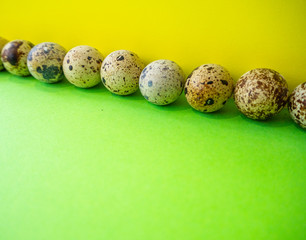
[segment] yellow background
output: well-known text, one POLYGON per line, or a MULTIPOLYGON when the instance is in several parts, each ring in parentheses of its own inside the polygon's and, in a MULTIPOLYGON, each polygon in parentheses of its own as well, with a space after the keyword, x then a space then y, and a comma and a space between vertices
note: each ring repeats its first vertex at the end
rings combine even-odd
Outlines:
POLYGON ((306 81, 306 22, 305 18, 306 8, 306 1, 302 0, 246 1, 239 0, 231 1, 201 1, 197 0, 181 1, 170 0, 140 1, 113 0, 107 1, 90 0, 82 1, 24 1, 2 1, 0 18, 2 23, 0 35, 11 40, 18 38, 29 40, 36 44, 45 41, 52 41, 61 44, 68 49, 81 44, 91 45, 99 49, 105 56, 114 50, 127 49, 134 51, 144 59, 147 63, 154 60, 164 58, 173 60, 180 64, 187 74, 199 65, 206 63, 218 63, 228 68, 235 80, 246 71, 256 67, 270 67, 280 72, 287 80, 291 89, 300 83, 306 81))
POLYGON ((81 44, 91 45, 99 49, 105 56, 114 50, 127 49, 134 51, 148 63, 154 60, 164 58, 176 61, 184 70, 186 74, 199 65, 206 63, 215 63, 223 65, 228 68, 235 80, 246 71, 258 67, 268 67, 279 71, 287 80, 291 89, 300 83, 306 81, 306 49, 305 45, 306 33, 305 15, 306 11, 306 0, 270 0, 244 1, 240 0, 228 1, 224 0, 208 1, 190 0, 186 1, 160 0, 150 1, 120 0, 100 1, 96 0, 76 1, 31 1, 17 0, 15 1, 1 1, 1 35, 8 39, 27 39, 36 44, 45 41, 52 41, 61 44, 68 49, 81 44))

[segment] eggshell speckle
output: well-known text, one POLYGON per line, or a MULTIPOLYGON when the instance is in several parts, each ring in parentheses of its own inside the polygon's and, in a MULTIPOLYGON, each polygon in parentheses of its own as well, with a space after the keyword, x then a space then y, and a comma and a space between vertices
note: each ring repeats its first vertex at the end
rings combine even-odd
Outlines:
POLYGON ((141 93, 147 101, 157 105, 166 105, 171 103, 175 101, 179 97, 182 92, 185 82, 185 78, 183 70, 175 62, 168 60, 158 60, 151 63, 144 68, 140 76, 139 84, 141 93))
POLYGON ((236 105, 241 112, 246 116, 253 119, 260 120, 264 120, 269 118, 275 115, 281 111, 286 104, 289 95, 288 86, 286 80, 277 72, 273 70, 265 68, 258 68, 250 71, 241 76, 237 83, 235 88, 234 95, 236 105))
POLYGON ((219 65, 215 64, 205 64, 195 69, 188 77, 185 86, 185 95, 188 102, 193 108, 199 111, 204 112, 213 112, 218 110, 223 107, 233 92, 233 88, 234 84, 229 72, 223 67, 219 65))
POLYGON ((60 81, 64 76, 62 67, 64 56, 65 58, 66 51, 63 47, 58 44, 49 42, 45 42, 35 46, 30 52, 28 56, 27 63, 29 70, 33 77, 43 82, 48 83, 54 83, 60 81))
POLYGON ((101 78, 104 85, 107 89, 113 93, 120 95, 128 95, 133 93, 138 90, 139 78, 141 72, 144 67, 144 64, 140 58, 134 53, 130 51, 126 50, 119 50, 114 52, 113 52, 107 56, 104 60, 102 64, 101 71, 101 78))
POLYGON ((291 95, 289 99, 289 111, 292 118, 297 124, 306 129, 306 82, 304 82, 296 87, 291 95))
POLYGON ((8 42, 3 48, 1 54, 1 60, 3 64, 5 69, 12 74, 19 76, 26 76, 30 75, 30 73, 27 66, 27 58, 28 54, 34 45, 30 42, 25 40, 13 40, 15 41, 8 42))
MULTIPOLYGON (((8 41, 9 40, 3 39, 5 38, 0 37, 0 54, 2 50, 6 43, 7 45, 8 41)), ((0 56, 0 70, 1 72, 4 68, 1 58, 0 56)))
POLYGON ((71 49, 65 56, 63 64, 63 68, 64 74, 68 81, 74 85, 81 88, 89 88, 94 86, 101 82, 100 79, 100 71, 103 59, 102 54, 96 49, 92 47, 88 46, 78 46, 71 49))

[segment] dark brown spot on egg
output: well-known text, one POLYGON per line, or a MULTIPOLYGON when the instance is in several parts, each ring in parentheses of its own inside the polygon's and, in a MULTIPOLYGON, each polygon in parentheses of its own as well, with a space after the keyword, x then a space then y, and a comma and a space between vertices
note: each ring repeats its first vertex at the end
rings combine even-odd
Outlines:
POLYGON ((19 47, 24 43, 21 41, 15 41, 10 43, 10 47, 7 49, 5 49, 2 55, 3 61, 5 62, 9 62, 11 65, 16 66, 20 58, 20 53, 18 51, 19 47))
POLYGON ((214 104, 214 100, 212 98, 208 98, 210 99, 207 99, 204 105, 204 106, 209 105, 213 105, 214 104))
POLYGON ((221 80, 221 82, 222 84, 227 86, 228 84, 229 83, 225 80, 221 80))
POLYGON ((116 58, 117 61, 121 61, 124 60, 124 56, 121 55, 116 58))

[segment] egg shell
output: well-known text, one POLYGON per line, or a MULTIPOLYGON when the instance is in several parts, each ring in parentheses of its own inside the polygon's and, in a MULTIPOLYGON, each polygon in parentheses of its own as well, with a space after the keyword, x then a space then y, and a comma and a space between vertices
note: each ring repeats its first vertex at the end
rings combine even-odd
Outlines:
POLYGON ((64 58, 66 54, 66 50, 58 44, 50 42, 45 42, 37 45, 31 50, 28 56, 27 60, 27 64, 30 72, 33 77, 40 81, 47 83, 54 83, 60 81, 64 77, 62 66, 64 58))
POLYGON ((140 58, 134 53, 130 51, 126 50, 119 50, 109 54, 104 60, 102 64, 101 71, 101 79, 105 87, 110 91, 118 95, 128 95, 133 93, 137 91, 139 87, 139 78, 140 74, 144 67, 144 64, 140 58))
POLYGON ((147 101, 157 105, 166 105, 171 103, 175 101, 179 97, 183 90, 183 87, 185 83, 185 76, 183 71, 178 64, 172 61, 168 60, 156 60, 145 67, 140 75, 140 79, 139 84, 141 93, 147 101))
POLYGON ((71 49, 66 55, 63 62, 63 68, 64 74, 67 80, 74 85, 81 88, 89 88, 94 86, 101 82, 100 77, 100 71, 103 59, 102 54, 96 49, 92 47, 83 45, 82 46, 78 46, 71 49))
POLYGON ((188 77, 185 86, 185 95, 188 102, 193 108, 201 112, 213 112, 218 110, 222 108, 225 104, 232 94, 234 86, 233 80, 229 72, 223 67, 219 65, 215 64, 205 64, 193 70, 191 74, 188 77))
POLYGON ((291 117, 295 122, 303 128, 306 129, 306 82, 304 82, 296 87, 290 96, 288 106, 291 117))
POLYGON ((254 69, 242 75, 235 86, 234 97, 237 108, 246 116, 252 119, 259 120, 264 120, 270 118, 274 116, 281 111, 286 104, 288 99, 289 94, 288 87, 286 80, 279 73, 274 70, 266 68, 257 68, 259 69, 254 69))
MULTIPOLYGON (((8 42, 9 41, 5 39, 1 37, 0 38, 0 54, 3 48, 8 42)), ((1 72, 4 68, 1 58, 0 56, 0 70, 1 72)))
POLYGON ((27 58, 28 54, 34 45, 30 42, 25 40, 13 40, 15 41, 8 42, 3 48, 1 52, 1 60, 5 69, 12 74, 19 76, 28 76, 31 74, 30 73, 27 66, 27 58))

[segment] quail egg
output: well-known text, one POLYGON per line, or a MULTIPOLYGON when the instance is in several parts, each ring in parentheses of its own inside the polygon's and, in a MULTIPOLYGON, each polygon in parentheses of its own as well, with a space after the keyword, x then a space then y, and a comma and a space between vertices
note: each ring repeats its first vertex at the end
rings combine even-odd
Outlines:
POLYGON ((114 52, 113 52, 107 56, 104 60, 102 64, 101 73, 101 78, 104 85, 107 89, 113 93, 120 95, 128 95, 133 93, 137 91, 139 82, 139 77, 141 72, 144 67, 144 64, 140 58, 134 53, 130 51, 126 50, 119 50, 114 52))
MULTIPOLYGON (((7 45, 8 41, 9 40, 3 39, 5 38, 0 37, 0 54, 2 50, 6 43, 7 45)), ((0 70, 1 72, 4 68, 1 58, 0 56, 0 70)))
POLYGON ((63 64, 63 68, 64 74, 68 81, 74 85, 81 88, 89 88, 94 86, 101 82, 100 77, 100 71, 103 58, 102 54, 96 49, 92 47, 88 46, 78 46, 71 49, 65 56, 63 64))
POLYGON ((30 42, 25 40, 13 40, 15 41, 8 42, 3 48, 1 54, 1 60, 5 69, 9 72, 15 75, 20 76, 26 76, 30 75, 30 73, 27 66, 27 56, 30 51, 34 45, 30 42))
POLYGON ((182 92, 185 81, 185 76, 183 70, 175 62, 168 60, 156 60, 145 67, 142 72, 140 76, 139 84, 141 93, 147 101, 157 105, 166 105, 171 103, 175 101, 179 97, 182 92))
POLYGON ((45 42, 35 46, 30 52, 27 59, 27 63, 29 70, 33 77, 43 82, 48 83, 54 83, 60 81, 64 76, 62 67, 64 58, 66 53, 66 51, 63 47, 58 44, 50 42, 45 42))
POLYGON ((188 77, 185 86, 185 95, 188 102, 193 108, 201 112, 213 112, 218 110, 222 108, 225 104, 232 94, 234 86, 233 80, 229 72, 223 67, 219 65, 215 64, 205 64, 193 70, 191 74, 188 77))
POLYGON ((286 104, 289 95, 288 86, 286 80, 279 73, 274 70, 266 68, 258 68, 250 71, 241 76, 236 85, 234 93, 234 97, 237 108, 246 116, 252 119, 260 120, 264 120, 274 116, 281 111, 286 104))
POLYGON ((306 82, 304 82, 296 87, 291 95, 289 99, 289 110, 291 117, 297 124, 306 129, 306 82))

